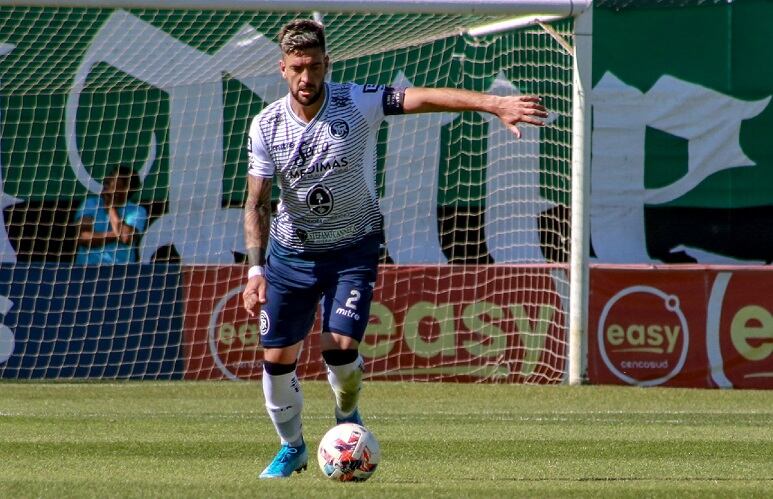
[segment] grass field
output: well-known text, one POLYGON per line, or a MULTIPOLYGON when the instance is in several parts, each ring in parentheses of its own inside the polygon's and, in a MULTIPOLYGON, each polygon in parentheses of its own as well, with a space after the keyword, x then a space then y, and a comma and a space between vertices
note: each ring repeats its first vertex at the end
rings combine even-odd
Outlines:
MULTIPOLYGON (((332 497, 543 497, 547 496, 746 497, 773 497, 773 392, 591 387, 551 387, 373 382, 366 385, 361 406, 366 422, 380 439, 383 464, 371 480, 361 484, 327 482, 312 461, 307 472, 282 481, 259 481, 256 476, 277 449, 277 440, 263 409, 259 383, 128 382, 124 383, 0 383, 0 497, 332 497)), ((305 431, 312 448, 332 422, 332 396, 323 382, 305 382, 305 431)))

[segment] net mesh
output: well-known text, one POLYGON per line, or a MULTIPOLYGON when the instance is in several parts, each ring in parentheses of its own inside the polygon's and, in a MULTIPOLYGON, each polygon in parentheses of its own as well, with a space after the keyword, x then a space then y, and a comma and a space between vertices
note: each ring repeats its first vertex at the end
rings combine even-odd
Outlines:
MULTIPOLYGON (((276 34, 284 23, 300 16, 294 13, 24 8, 0 7, 0 117, 2 124, 0 152, 4 234, 0 234, 0 375, 4 378, 258 378, 262 372, 259 327, 238 305, 246 271, 242 226, 246 179, 245 136, 251 117, 288 91, 278 72, 276 34), (85 199, 99 195, 106 173, 119 164, 136 171, 142 184, 132 199, 147 217, 135 239, 128 263, 83 265, 78 258, 85 199)), ((443 113, 388 117, 379 131, 377 185, 385 220, 385 245, 368 331, 362 347, 369 376, 380 379, 533 382, 558 382, 565 368, 571 133, 572 58, 543 28, 530 27, 477 39, 460 33, 466 28, 499 20, 492 17, 324 13, 333 80, 406 86, 456 87, 499 94, 539 94, 552 114, 547 128, 521 127, 523 137, 517 141, 495 117, 473 113, 443 113)), ((299 372, 305 377, 323 377, 316 324, 304 347, 299 372)), ((550 25, 572 45, 571 19, 550 25)))

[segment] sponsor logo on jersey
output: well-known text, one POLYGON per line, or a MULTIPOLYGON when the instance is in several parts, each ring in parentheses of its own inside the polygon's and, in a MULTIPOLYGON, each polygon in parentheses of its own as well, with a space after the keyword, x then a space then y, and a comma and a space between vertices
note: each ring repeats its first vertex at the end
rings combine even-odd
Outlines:
POLYGON ((317 184, 308 191, 306 198, 307 205, 310 211, 320 216, 324 216, 328 214, 332 211, 334 203, 333 197, 331 192, 328 188, 321 184, 317 184))
POLYGON ((273 122, 277 125, 281 124, 283 120, 283 118, 281 112, 277 112, 277 113, 267 118, 267 123, 270 124, 273 122))
POLYGON ((286 175, 289 179, 294 180, 305 177, 309 178, 313 178, 321 176, 326 172, 331 170, 344 171, 348 168, 349 163, 346 157, 341 158, 334 158, 329 161, 320 161, 313 163, 307 167, 295 168, 288 171, 286 175))
POLYGON ((288 142, 285 142, 277 144, 273 144, 269 147, 271 152, 284 151, 291 149, 295 147, 295 143, 292 141, 288 142))
POLYGON ((384 88, 384 85, 369 84, 365 84, 363 87, 363 93, 374 93, 378 91, 383 88, 384 88))
POLYGON ((358 232, 356 227, 352 226, 344 228, 326 231, 316 231, 307 233, 307 237, 305 242, 325 243, 338 241, 338 240, 355 235, 358 232))
POLYGON ((344 107, 348 106, 351 102, 351 100, 348 95, 341 94, 343 95, 335 95, 331 96, 331 102, 334 107, 344 107))
POLYGON ((316 154, 326 153, 330 148, 330 144, 326 142, 318 144, 301 141, 298 147, 297 154, 293 159, 294 166, 299 167, 303 166, 316 154))
POLYGON ((328 132, 332 138, 337 140, 341 140, 347 137, 349 133, 349 125, 345 120, 341 119, 336 119, 331 121, 328 128, 328 132))

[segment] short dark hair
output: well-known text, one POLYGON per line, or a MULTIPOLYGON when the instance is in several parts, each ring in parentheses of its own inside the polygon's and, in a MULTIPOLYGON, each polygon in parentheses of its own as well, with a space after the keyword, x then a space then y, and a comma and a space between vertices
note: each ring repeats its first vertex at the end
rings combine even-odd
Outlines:
POLYGON ((288 23, 281 29, 278 37, 280 48, 284 54, 296 53, 311 49, 317 48, 321 49, 323 53, 326 51, 324 29, 323 25, 311 19, 298 19, 288 23))
POLYGON ((125 165, 119 165, 110 169, 104 178, 115 176, 119 178, 127 180, 129 184, 129 191, 130 195, 136 193, 141 187, 141 182, 138 174, 133 168, 125 165))

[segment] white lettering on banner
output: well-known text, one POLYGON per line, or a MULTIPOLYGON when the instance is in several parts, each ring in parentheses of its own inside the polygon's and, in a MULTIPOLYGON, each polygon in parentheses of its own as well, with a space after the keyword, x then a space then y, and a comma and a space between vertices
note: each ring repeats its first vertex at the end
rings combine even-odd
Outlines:
MULTIPOLYGON (((0 262, 7 263, 15 263, 17 260, 16 253, 9 240, 4 217, 4 209, 15 204, 20 202, 21 200, 7 194, 4 191, 3 171, 2 164, 0 164, 0 262)), ((7 55, 15 48, 15 45, 2 43, 0 46, 0 57, 7 55)), ((0 338, 0 362, 4 362, 2 359, 2 353, 3 349, 2 342, 2 338, 0 338)))
MULTIPOLYGON (((756 101, 742 101, 693 83, 664 75, 645 94, 607 71, 593 90, 592 184, 591 227, 593 246, 599 261, 614 263, 637 263, 654 261, 647 255, 644 219, 644 205, 662 204, 676 199, 693 189, 709 176, 722 170, 755 165, 740 149, 739 135, 742 122, 760 114, 769 103, 770 97, 756 101), (670 185, 654 189, 644 188, 645 136, 647 126, 688 140, 688 173, 670 185)), ((702 252, 703 263, 714 263, 709 252, 702 252)))
MULTIPOLYGON (((65 131, 69 163, 79 181, 95 194, 101 191, 101 183, 92 177, 80 158, 76 125, 80 96, 93 69, 102 62, 166 93, 169 100, 169 179, 168 212, 152 223, 140 242, 140 259, 147 263, 160 246, 174 244, 184 263, 233 263, 233 252, 244 252, 242 236, 242 209, 221 207, 224 163, 223 140, 223 73, 238 80, 267 103, 286 95, 287 88, 276 67, 281 53, 277 45, 247 24, 212 55, 199 51, 124 10, 115 11, 96 33, 73 78, 65 110, 65 131)), ((390 254, 396 263, 445 263, 437 229, 437 195, 441 129, 459 115, 455 113, 434 113, 386 117, 389 124, 385 179, 385 196, 381 202, 390 254)), ((496 262, 542 261, 537 230, 537 216, 541 210, 552 205, 539 197, 539 128, 522 127, 523 138, 518 142, 495 118, 486 115, 489 125, 487 192, 490 205, 486 218, 487 242, 496 262), (513 216, 519 219, 517 230, 512 227, 513 216)), ((152 133, 147 157, 139 173, 143 179, 154 169, 158 169, 157 158, 158 138, 152 133)), ((515 90, 502 74, 498 76, 491 91, 511 95, 515 90)), ((401 72, 393 83, 397 86, 412 85, 401 72)))
MULTIPOLYGON (((116 11, 101 27, 83 58, 74 79, 66 106, 66 134, 70 164, 79 180, 92 192, 99 193, 102 187, 86 170, 81 160, 76 133, 78 101, 91 70, 99 63, 106 63, 131 76, 163 90, 169 97, 170 114, 169 147, 169 211, 151 225, 141 242, 141 260, 148 261, 156 250, 163 245, 174 244, 185 263, 233 263, 233 251, 244 251, 240 227, 242 209, 222 209, 223 145, 223 108, 222 75, 227 72, 265 100, 276 100, 285 90, 276 66, 280 53, 276 45, 247 25, 213 55, 195 49, 125 11, 116 11), (192 62, 179 65, 182 60, 192 62)), ((154 165, 157 142, 154 136, 150 144, 150 154, 140 174, 146 176, 154 165)))
MULTIPOLYGON (((521 138, 517 139, 498 117, 484 113, 483 118, 488 122, 485 233, 488 250, 496 263, 541 263, 545 261, 539 238, 538 219, 540 213, 555 205, 540 196, 540 128, 527 125, 520 126, 521 138)), ((504 96, 520 93, 501 72, 489 90, 492 94, 504 96)))
POLYGON ((721 388, 733 388, 732 383, 726 375, 724 371, 724 364, 722 351, 720 343, 720 334, 722 307, 729 282, 732 276, 731 272, 719 272, 716 277, 712 285, 707 305, 706 318, 706 339, 707 357, 711 373, 712 380, 721 388))
MULTIPOLYGON (((389 255, 396 264, 422 264, 446 263, 447 259, 441 250, 437 224, 438 173, 440 154, 440 129, 451 122, 459 115, 455 113, 428 113, 422 114, 387 116, 386 120, 389 124, 385 170, 385 193, 380 203, 384 215, 386 239, 389 255)), ((400 71, 393 83, 393 87, 410 87, 414 85, 400 71)))
MULTIPOLYGON (((386 239, 390 255, 395 263, 443 263, 447 261, 440 248, 437 223, 437 194, 441 128, 452 122, 459 115, 455 113, 431 113, 425 114, 387 117, 389 128, 385 175, 385 195, 381 202, 385 218, 386 239)), ((540 129, 536 127, 521 126, 522 137, 518 141, 496 116, 484 113, 483 118, 488 122, 486 181, 486 244, 496 263, 528 262, 544 262, 544 257, 539 247, 538 214, 554 205, 540 196, 539 169, 540 129)), ((501 72, 488 91, 497 95, 511 95, 519 92, 501 72)), ((394 87, 408 87, 413 85, 401 71, 393 83, 394 87)))
MULTIPOLYGON (((15 349, 15 337, 13 332, 6 324, 0 324, 0 365, 6 362, 12 355, 15 349)), ((14 302, 9 299, 5 296, 0 295, 0 315, 6 316, 14 306, 14 302)))
MULTIPOLYGON (((621 380, 631 385, 652 386, 663 384, 678 374, 685 364, 689 347, 689 327, 685 316, 680 307, 679 298, 675 295, 670 295, 655 287, 643 285, 634 285, 621 290, 607 300, 600 314, 597 329, 597 338, 600 354, 604 363, 611 373, 621 380), (620 370, 636 368, 640 359, 622 359, 619 368, 609 354, 649 354, 666 355, 675 354, 677 340, 681 336, 682 348, 672 369, 656 378, 639 379, 636 375, 620 370), (625 297, 639 294, 654 295, 667 313, 658 312, 659 319, 675 317, 679 323, 665 324, 652 324, 630 323, 636 319, 628 313, 622 313, 615 309, 618 304, 624 312, 631 309, 630 300, 625 297), (628 323, 623 325, 614 322, 615 319, 608 320, 610 316, 619 318, 624 317, 628 323)), ((661 366, 660 361, 646 364, 646 369, 656 369, 661 366)), ((661 365, 666 369, 670 366, 669 361, 661 365)))

